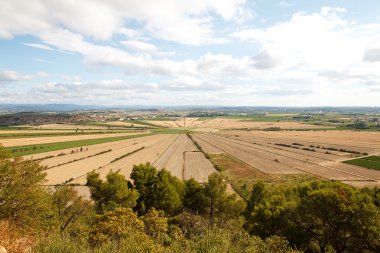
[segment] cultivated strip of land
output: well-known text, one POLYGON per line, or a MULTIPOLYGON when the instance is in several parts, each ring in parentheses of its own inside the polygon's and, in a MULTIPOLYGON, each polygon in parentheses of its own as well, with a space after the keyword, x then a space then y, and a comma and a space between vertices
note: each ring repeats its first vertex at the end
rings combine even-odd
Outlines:
POLYGON ((6 147, 5 149, 11 152, 14 157, 22 156, 40 153, 59 150, 64 149, 80 147, 98 144, 109 142, 137 138, 149 135, 150 134, 140 134, 136 135, 118 136, 112 137, 92 139, 81 140, 61 142, 47 143, 29 145, 21 146, 16 146, 6 147))

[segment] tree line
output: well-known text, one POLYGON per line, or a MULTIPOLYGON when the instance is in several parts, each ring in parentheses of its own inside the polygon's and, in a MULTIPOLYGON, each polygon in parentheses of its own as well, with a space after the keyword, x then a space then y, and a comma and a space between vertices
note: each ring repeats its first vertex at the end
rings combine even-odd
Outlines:
POLYGON ((193 179, 182 181, 165 170, 158 170, 149 163, 134 166, 129 180, 117 171, 110 171, 104 179, 95 170, 87 175, 87 186, 90 190, 91 200, 81 197, 73 186, 63 185, 52 188, 42 186, 46 180, 45 168, 36 162, 19 158, 11 159, 9 153, 0 147, 0 244, 10 252, 21 252, 23 246, 19 243, 24 241, 34 252, 269 252, 380 252, 380 189, 359 189, 337 182, 316 180, 304 183, 295 183, 282 186, 271 186, 260 180, 253 184, 244 196, 237 196, 220 173, 210 175, 207 182, 201 183, 193 179))

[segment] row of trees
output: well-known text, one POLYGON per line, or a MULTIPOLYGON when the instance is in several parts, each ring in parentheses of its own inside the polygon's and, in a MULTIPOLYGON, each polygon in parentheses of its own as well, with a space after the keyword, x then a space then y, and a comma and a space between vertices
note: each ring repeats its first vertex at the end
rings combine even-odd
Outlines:
POLYGON ((227 189, 228 184, 220 173, 211 174, 206 183, 202 184, 192 179, 183 182, 165 170, 158 170, 149 163, 134 166, 130 181, 118 172, 110 172, 103 180, 97 172, 88 173, 87 182, 91 195, 91 201, 84 199, 78 195, 74 188, 69 186, 58 186, 53 189, 41 186, 45 179, 44 168, 37 163, 29 160, 10 159, 9 154, 0 148, 0 244, 11 249, 16 237, 29 236, 31 244, 37 252, 237 252, 294 252, 298 250, 306 252, 380 252, 380 189, 357 189, 338 182, 318 181, 284 186, 270 187, 263 182, 255 183, 245 198, 240 197, 227 189), (6 222, 8 231, 17 231, 16 235, 6 237, 2 231, 6 222))

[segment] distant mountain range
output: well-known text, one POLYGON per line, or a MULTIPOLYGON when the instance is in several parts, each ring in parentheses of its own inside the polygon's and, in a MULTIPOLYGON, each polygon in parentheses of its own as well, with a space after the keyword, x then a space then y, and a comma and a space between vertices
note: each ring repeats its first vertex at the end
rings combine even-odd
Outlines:
POLYGON ((79 111, 102 110, 115 110, 119 109, 124 110, 131 110, 152 111, 163 110, 186 111, 215 111, 231 113, 263 113, 267 112, 272 113, 297 113, 320 112, 329 112, 352 113, 361 113, 365 112, 376 113, 380 113, 380 107, 353 107, 349 106, 345 107, 332 107, 328 106, 324 107, 283 107, 261 106, 220 106, 216 105, 212 106, 204 106, 206 105, 198 106, 194 105, 178 106, 167 106, 153 105, 115 106, 89 105, 67 104, 0 104, 0 113, 35 112, 68 112, 79 111))

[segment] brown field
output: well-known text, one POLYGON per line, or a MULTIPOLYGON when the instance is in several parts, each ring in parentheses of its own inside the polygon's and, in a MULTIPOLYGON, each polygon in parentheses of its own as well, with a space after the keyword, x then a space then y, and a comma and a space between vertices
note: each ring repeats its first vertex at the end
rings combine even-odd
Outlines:
POLYGON ((156 136, 145 136, 145 137, 123 140, 105 143, 92 145, 88 146, 84 146, 82 151, 80 151, 80 148, 74 148, 54 151, 25 156, 26 159, 33 157, 33 159, 37 159, 42 158, 49 156, 54 156, 54 157, 46 159, 41 160, 40 164, 44 165, 48 167, 56 166, 63 163, 82 158, 85 158, 111 149, 114 151, 122 148, 128 146, 133 146, 148 141, 156 136), (66 155, 58 155, 62 153, 66 155))
POLYGON ((69 129, 65 130, 55 129, 48 130, 50 129, 38 129, 40 130, 32 129, 26 129, 24 130, 0 130, 0 134, 11 134, 15 133, 22 134, 31 134, 35 133, 39 134, 48 133, 59 133, 76 132, 73 130, 69 129))
POLYGON ((26 145, 32 145, 37 144, 52 143, 59 142, 72 141, 103 138, 111 137, 124 136, 140 134, 145 133, 143 132, 129 132, 127 133, 108 133, 104 134, 84 135, 61 136, 42 137, 20 138, 12 138, 0 139, 0 143, 5 147, 19 146, 26 145))
POLYGON ((165 127, 169 127, 176 128, 180 127, 179 123, 176 121, 172 120, 160 121, 152 120, 149 120, 145 121, 145 122, 153 124, 158 126, 165 127))
POLYGON ((184 127, 193 127, 196 123, 200 122, 198 120, 198 118, 193 118, 187 117, 185 118, 184 119, 184 127))
POLYGON ((184 169, 183 178, 186 180, 192 178, 200 182, 206 182, 208 178, 209 175, 215 172, 215 170, 211 162, 204 157, 203 153, 199 152, 185 152, 184 155, 185 162, 184 165, 184 169))
POLYGON ((176 118, 172 120, 145 120, 145 122, 153 124, 164 127, 175 128, 196 127, 194 126, 199 123, 198 118, 184 117, 182 118, 176 118))
MULTIPOLYGON (((148 136, 135 139, 126 140, 89 146, 87 151, 86 147, 82 152, 71 153, 70 149, 51 152, 48 154, 56 157, 45 159, 40 162, 41 165, 47 166, 47 185, 52 185, 61 184, 70 181, 70 183, 84 185, 86 182, 86 174, 91 171, 95 170, 100 173, 103 179, 110 170, 120 170, 120 172, 128 177, 132 170, 133 165, 143 163, 149 162, 156 165, 158 169, 166 168, 174 175, 182 179, 194 178, 202 182, 207 180, 209 174, 215 172, 213 166, 195 146, 189 138, 185 135, 166 135, 160 135, 148 136), (137 149, 144 147, 142 150, 121 159, 113 163, 112 160, 137 149), (112 148, 112 151, 87 158, 87 157, 112 148), (62 152, 67 154, 62 156, 56 156, 62 152), (82 159, 77 161, 70 162, 77 159, 82 159)), ((34 157, 35 159, 41 157, 46 157, 48 153, 44 153, 34 157)))
POLYGON ((86 130, 95 129, 107 129, 107 127, 103 126, 87 125, 69 124, 44 124, 46 125, 30 126, 26 125, 25 127, 32 127, 40 129, 74 129, 72 130, 79 129, 88 129, 86 130))
POLYGON ((224 151, 216 146, 207 142, 200 138, 196 135, 192 135, 193 139, 201 146, 205 153, 210 154, 220 154, 224 153, 224 151))
MULTIPOLYGON (((131 140, 127 140, 116 143, 112 142, 107 147, 103 147, 103 150, 112 149, 112 152, 110 152, 61 166, 46 170, 47 174, 48 184, 54 185, 56 184, 60 184, 71 178, 74 179, 73 183, 80 183, 84 184, 86 180, 86 174, 93 170, 100 170, 105 173, 102 176, 106 175, 110 169, 116 170, 119 169, 124 169, 125 165, 122 163, 129 160, 133 157, 139 157, 139 163, 152 162, 146 154, 148 152, 156 156, 162 151, 157 150, 157 153, 154 147, 162 145, 162 144, 169 145, 175 137, 171 135, 155 135, 131 140), (114 159, 145 146, 145 148, 116 162, 111 163, 114 159)), ((60 163, 54 157, 52 162, 50 159, 42 160, 43 164, 51 166, 54 164, 60 163)), ((71 160, 70 155, 66 155, 67 161, 71 160)), ((125 175, 129 177, 129 174, 125 175)))
MULTIPOLYGON (((175 120, 159 121, 146 121, 154 124, 172 128, 188 128, 198 131, 191 136, 201 146, 203 151, 211 155, 211 160, 223 166, 227 166, 237 181, 241 179, 262 178, 275 182, 279 178, 293 177, 298 178, 308 178, 313 177, 330 180, 337 180, 358 187, 369 187, 380 186, 380 171, 366 169, 358 166, 342 163, 342 161, 358 156, 346 151, 352 151, 374 155, 380 155, 380 132, 324 130, 312 131, 260 131, 260 129, 271 127, 279 127, 285 129, 319 128, 320 127, 293 122, 251 122, 218 118, 210 120, 198 120, 198 118, 176 118, 175 120), (241 130, 246 128, 254 129, 253 131, 241 130), (325 148, 333 148, 338 150, 329 150, 325 148)), ((129 178, 133 165, 148 162, 160 169, 166 168, 173 175, 183 180, 191 178, 204 182, 211 173, 215 172, 214 166, 185 134, 157 134, 155 135, 87 146, 82 149, 76 148, 54 151, 25 156, 28 159, 41 159, 40 164, 46 166, 48 185, 61 184, 67 182, 82 185, 86 184, 86 174, 93 170, 98 171, 103 179, 110 170, 119 170, 129 178), (145 148, 114 162, 113 160, 143 147, 145 148)), ((0 140, 4 146, 13 146, 37 144, 131 135, 145 131, 126 133, 108 133, 92 135, 54 136, 49 137, 7 138, 0 140)), ((75 125, 51 124, 43 126, 45 130, 8 130, 3 133, 72 131, 81 125, 75 125)), ((129 122, 108 122, 112 125, 133 126, 129 122)), ((81 193, 88 195, 87 187, 79 187, 81 193)), ((95 129, 86 131, 98 131, 95 129)))
POLYGON ((310 129, 325 128, 327 127, 293 122, 261 122, 243 121, 236 119, 215 118, 217 119, 206 120, 202 121, 198 121, 198 123, 193 124, 192 127, 210 128, 223 129, 263 129, 273 127, 278 127, 282 129, 310 129))
POLYGON ((332 154, 325 154, 326 150, 319 148, 315 148, 315 153, 301 148, 319 145, 330 146, 374 154, 378 153, 379 149, 377 135, 367 132, 354 132, 350 134, 333 131, 318 131, 312 132, 308 131, 300 132, 255 132, 234 131, 221 134, 197 134, 197 141, 203 148, 211 153, 219 153, 218 149, 240 160, 265 173, 272 174, 293 174, 306 173, 320 178, 343 181, 355 185, 367 185, 369 186, 380 185, 380 171, 370 170, 356 166, 341 163, 342 160, 350 159, 353 155, 345 152, 335 151, 328 151, 332 154), (275 145, 275 143, 291 144, 295 142, 304 145, 297 149, 275 145), (344 135, 349 136, 346 141, 343 138, 344 135), (337 136, 332 136, 335 132, 337 136), (287 137, 288 133, 292 134, 287 137))
POLYGON ((147 127, 147 126, 139 124, 127 122, 117 121, 111 121, 103 123, 105 124, 114 126, 127 127, 147 127))
POLYGON ((226 134, 231 135, 237 135, 241 137, 258 140, 269 141, 273 141, 287 143, 299 142, 305 144, 305 146, 310 145, 317 145, 329 147, 343 148, 352 150, 354 149, 361 152, 375 153, 380 151, 380 132, 358 131, 350 131, 346 130, 344 131, 329 130, 325 131, 248 131, 225 131, 226 134))
POLYGON ((176 176, 181 179, 188 179, 192 177, 197 179, 203 182, 214 170, 212 165, 197 148, 189 138, 185 134, 181 134, 176 140, 154 164, 158 169, 164 168, 171 172, 172 175, 176 176), (192 154, 190 153, 200 153, 198 154, 192 154))

